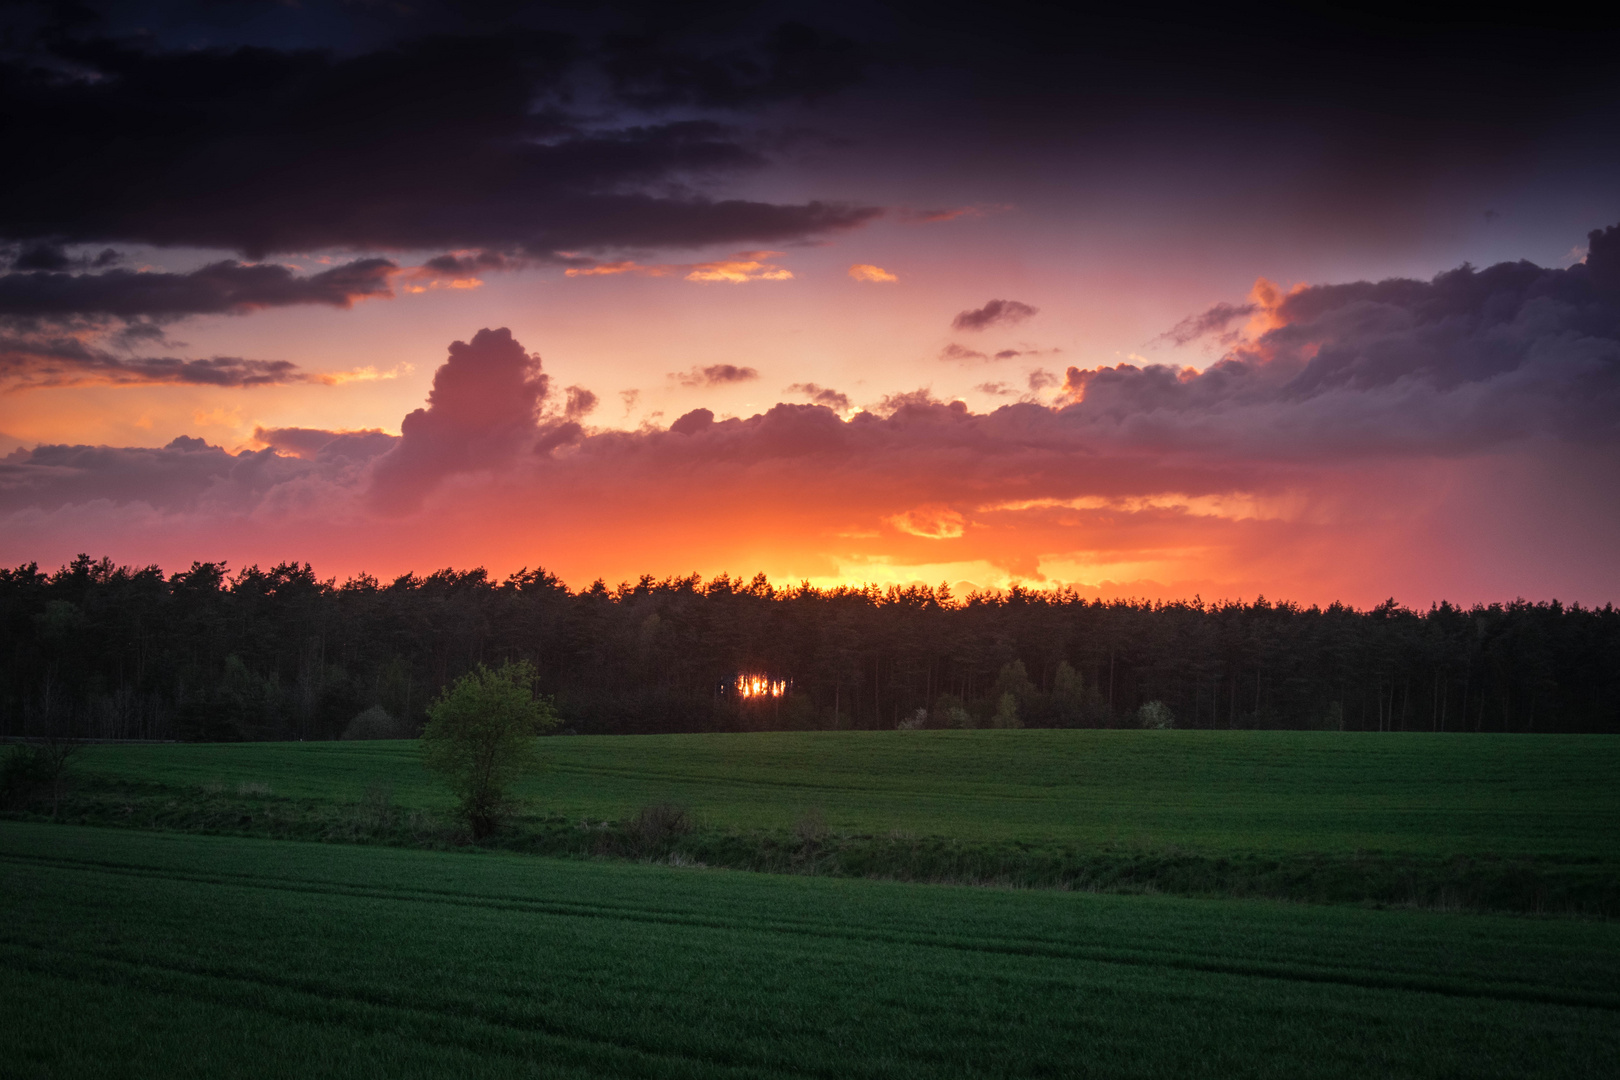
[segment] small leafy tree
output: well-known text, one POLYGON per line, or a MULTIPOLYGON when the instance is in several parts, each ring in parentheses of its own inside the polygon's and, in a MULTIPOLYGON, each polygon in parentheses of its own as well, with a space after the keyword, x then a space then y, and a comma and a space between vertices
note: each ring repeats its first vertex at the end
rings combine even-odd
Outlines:
POLYGON ((476 840, 489 836, 511 810, 507 791, 512 783, 536 764, 535 736, 558 725, 559 720, 549 700, 536 697, 533 688, 537 673, 526 660, 492 670, 481 664, 449 686, 427 710, 429 720, 421 736, 424 764, 443 777, 458 800, 458 805, 476 840))
POLYGON ((1155 700, 1143 704, 1138 711, 1138 722, 1143 729, 1164 730, 1173 728, 1174 722, 1173 712, 1161 701, 1155 700))

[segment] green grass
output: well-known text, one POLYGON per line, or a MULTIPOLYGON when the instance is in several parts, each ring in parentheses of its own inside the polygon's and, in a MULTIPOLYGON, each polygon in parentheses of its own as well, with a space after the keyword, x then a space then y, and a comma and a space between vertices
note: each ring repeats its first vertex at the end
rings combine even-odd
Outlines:
POLYGON ((1223 901, 973 889, 535 858, 487 852, 445 853, 0 822, 0 1075, 52 1077, 380 1076, 891 1077, 981 1076, 1300 1077, 1591 1077, 1620 1075, 1620 927, 1607 923, 1223 901))
MULTIPOLYGON (((1033 731, 793 733, 553 738, 543 741, 547 771, 523 791, 544 814, 570 819, 619 820, 650 803, 669 800, 688 807, 703 824, 717 829, 782 830, 813 809, 833 831, 949 838, 966 842, 1154 850, 1180 848, 1214 855, 1373 852, 1420 856, 1483 855, 1620 860, 1620 737, 1221 732, 1033 731)), ((412 742, 99 746, 85 756, 82 769, 107 776, 195 790, 206 784, 266 784, 279 796, 353 802, 379 784, 406 808, 446 809, 450 803, 419 766, 412 742)))

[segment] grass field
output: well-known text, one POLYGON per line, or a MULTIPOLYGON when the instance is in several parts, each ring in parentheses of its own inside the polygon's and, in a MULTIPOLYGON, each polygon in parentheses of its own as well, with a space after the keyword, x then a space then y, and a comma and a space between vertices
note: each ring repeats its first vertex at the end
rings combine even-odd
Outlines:
MULTIPOLYGON (((852 732, 580 737, 544 739, 546 772, 523 791, 541 812, 568 819, 618 820, 653 802, 675 801, 713 829, 783 830, 814 809, 834 831, 944 837, 963 841, 1162 850, 1173 846, 1208 853, 1378 852, 1430 856, 1493 854, 1620 860, 1620 738, 1603 736, 1390 735, 1304 732, 1027 731, 852 732)), ((421 768, 412 742, 274 743, 97 747, 84 757, 85 771, 188 790, 258 784, 287 797, 357 802, 368 789, 386 788, 401 807, 448 808, 449 801, 421 768)))
MULTIPOLYGON (((492 843, 507 850, 579 857, 614 856, 804 874, 1075 889, 1620 916, 1620 794, 1620 739, 1607 737, 1366 735, 1276 732, 974 731, 555 738, 542 741, 545 771, 521 790, 527 807, 492 843), (685 806, 696 826, 677 835, 646 832, 637 810, 660 802, 685 806)), ((320 743, 100 746, 85 752, 58 818, 69 822, 194 832, 447 848, 463 842, 447 795, 421 767, 414 743, 320 743)))
POLYGON ((49 1077, 387 1076, 882 1077, 1100 1075, 1142 1077, 1594 1077, 1620 1075, 1620 927, 1610 923, 1229 901, 974 889, 536 858, 489 852, 448 853, 0 822, 0 1075, 49 1077))

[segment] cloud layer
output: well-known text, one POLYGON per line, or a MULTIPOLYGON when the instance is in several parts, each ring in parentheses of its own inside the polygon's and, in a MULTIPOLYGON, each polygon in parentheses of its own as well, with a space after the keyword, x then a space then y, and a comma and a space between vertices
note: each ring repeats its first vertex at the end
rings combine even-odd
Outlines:
MULTIPOLYGON (((14 452, 0 468, 0 520, 15 555, 115 513, 155 515, 168 538, 222 536, 252 523, 324 545, 329 559, 437 562, 545 563, 574 576, 699 568, 738 558, 776 573, 817 577, 946 574, 1164 591, 1283 589, 1307 599, 1372 602, 1403 586, 1443 590, 1462 600, 1559 588, 1566 599, 1613 600, 1620 583, 1609 549, 1620 511, 1620 228, 1592 234, 1587 263, 1560 270, 1519 263, 1453 270, 1428 281, 1363 282, 1259 293, 1264 328, 1203 371, 1155 366, 1071 367, 1056 406, 1025 399, 981 414, 922 390, 889 395, 880 407, 841 418, 842 395, 811 383, 787 389, 826 404, 779 404, 753 417, 720 420, 696 408, 664 429, 586 432, 584 389, 553 405, 540 362, 505 330, 485 330, 451 346, 426 405, 405 418, 400 439, 374 432, 260 431, 266 449, 234 455, 187 438, 157 450, 54 446, 14 452), (1503 516, 1501 499, 1527 516, 1503 516)), ((1032 373, 1031 391, 1049 388, 1051 376, 1032 373)))

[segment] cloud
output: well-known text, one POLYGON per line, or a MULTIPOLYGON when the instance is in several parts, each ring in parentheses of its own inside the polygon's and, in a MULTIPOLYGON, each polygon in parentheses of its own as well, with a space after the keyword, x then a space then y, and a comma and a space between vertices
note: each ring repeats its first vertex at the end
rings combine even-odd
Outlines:
POLYGON ((976 204, 962 207, 934 209, 919 209, 901 208, 896 215, 901 221, 911 224, 928 224, 941 223, 966 218, 978 218, 1001 212, 1012 210, 1013 206, 1009 204, 976 204))
POLYGON ((736 284, 758 281, 791 280, 794 276, 792 272, 767 260, 782 254, 778 251, 753 251, 740 253, 728 259, 699 263, 678 263, 644 264, 633 260, 599 261, 573 253, 567 253, 566 257, 571 264, 563 271, 566 277, 591 277, 629 275, 647 277, 668 277, 678 275, 691 282, 722 282, 736 284))
POLYGON ((975 389, 982 393, 993 396, 1010 396, 1015 395, 1016 391, 1003 382, 986 382, 976 386, 975 389))
POLYGON ((402 420, 400 442, 376 462, 370 494, 375 504, 385 512, 400 513, 414 509, 434 486, 451 475, 508 464, 538 435, 540 410, 549 390, 549 378, 542 372, 540 357, 527 353, 506 328, 480 330, 469 342, 455 341, 449 346, 447 361, 436 371, 426 407, 414 410, 402 420))
POLYGON ((63 246, 46 241, 37 241, 28 244, 16 246, 8 252, 0 248, 0 260, 6 263, 8 269, 16 271, 44 271, 59 272, 109 268, 124 260, 124 255, 110 247, 92 256, 89 252, 71 253, 63 246))
POLYGON ((732 259, 693 265, 685 276, 685 280, 697 282, 724 282, 737 284, 760 280, 773 281, 793 279, 793 272, 763 260, 782 254, 780 252, 762 251, 747 253, 732 259))
POLYGON ((1040 369, 1036 369, 1029 373, 1027 381, 1028 388, 1032 393, 1037 392, 1061 385, 1063 381, 1057 374, 1040 369))
POLYGON ((390 260, 368 257, 304 277, 281 265, 245 264, 232 260, 219 261, 185 274, 112 269, 101 273, 73 273, 46 270, 0 274, 0 319, 16 324, 59 324, 110 319, 167 321, 200 314, 239 314, 264 308, 315 304, 348 309, 356 300, 392 297, 388 277, 398 269, 390 260))
POLYGON ((582 265, 569 266, 564 272, 567 277, 613 276, 625 274, 660 277, 674 273, 678 268, 670 265, 645 265, 632 260, 623 260, 608 262, 594 262, 584 259, 582 265))
POLYGON ((697 50, 679 34, 673 21, 660 19, 655 28, 638 34, 618 34, 609 40, 604 65, 621 97, 645 108, 687 105, 734 107, 799 98, 819 98, 860 81, 866 61, 866 50, 852 38, 795 22, 784 22, 752 46, 716 45, 697 50))
POLYGON ((790 205, 715 196, 703 190, 723 177, 760 170, 770 163, 754 133, 710 119, 659 119, 634 102, 678 100, 674 86, 710 86, 712 96, 744 104, 792 97, 848 81, 811 75, 823 53, 767 43, 739 55, 765 55, 788 67, 727 93, 712 81, 683 82, 673 59, 648 65, 625 58, 644 54, 545 29, 468 24, 461 31, 330 51, 265 43, 199 47, 190 35, 99 36, 94 20, 19 39, 0 62, 0 80, 10 107, 0 128, 6 145, 31 147, 30 167, 0 174, 0 237, 65 244, 132 243, 235 251, 256 259, 272 253, 338 249, 384 251, 479 249, 548 258, 563 250, 687 247, 796 241, 862 225, 880 213, 873 207, 812 201, 790 205), (118 140, 116 166, 105 156, 110 137, 118 140), (616 85, 605 102, 597 91, 616 85))
POLYGON ((581 420, 596 408, 599 402, 597 395, 585 388, 576 385, 567 387, 564 415, 569 422, 581 420))
POLYGON ((1240 342, 1206 370, 1150 365, 1067 369, 1064 389, 1089 424, 1130 441, 1310 455, 1471 452, 1529 437, 1614 443, 1620 438, 1620 225, 1591 233, 1589 261, 1564 269, 1542 268, 1528 262, 1501 263, 1479 271, 1467 265, 1424 281, 1404 279, 1296 288, 1289 293, 1262 287, 1255 319, 1266 329, 1240 342))
POLYGON ((189 385, 242 388, 323 380, 322 376, 311 376, 289 361, 217 357, 197 359, 121 355, 70 334, 0 334, 0 386, 11 391, 94 384, 117 385, 189 385))
POLYGON ((854 264, 849 267, 848 274, 852 279, 858 282, 877 283, 893 283, 898 281, 898 276, 880 267, 869 264, 854 264))
POLYGON ((365 462, 388 452, 399 442, 400 438, 377 429, 345 430, 329 430, 297 427, 265 428, 255 427, 253 440, 282 454, 307 460, 365 462))
POLYGON ((709 387, 749 381, 759 379, 759 373, 755 368, 728 364, 717 364, 700 367, 695 366, 686 373, 673 373, 671 377, 677 379, 681 385, 689 387, 709 387))
POLYGON ((980 308, 960 312, 952 321, 952 328, 959 331, 977 331, 998 325, 1011 325, 1025 320, 1037 314, 1039 309, 1018 301, 993 299, 980 308))
POLYGON ((625 411, 625 418, 629 416, 639 402, 640 394, 640 390, 635 388, 620 391, 619 395, 624 405, 625 411))
POLYGON ((809 398, 813 403, 825 406, 838 412, 847 412, 851 406, 851 399, 841 392, 812 383, 795 383, 784 389, 783 393, 801 394, 809 398))
MULTIPOLYGON (((502 330, 453 344, 426 407, 406 417, 399 440, 377 433, 263 432, 267 449, 234 455, 190 439, 163 448, 53 447, 15 450, 0 463, 0 553, 16 558, 70 557, 86 534, 187 560, 232 538, 244 551, 291 545, 341 567, 533 563, 536 549, 571 579, 764 563, 773 574, 830 578, 954 562, 994 568, 1003 579, 1075 581, 1110 595, 1290 593, 1305 600, 1496 599, 1523 593, 1606 603, 1620 586, 1611 550, 1620 503, 1620 228, 1593 234, 1587 263, 1554 270, 1520 262, 1453 270, 1432 278, 1311 286, 1275 297, 1255 332, 1205 370, 1129 364, 1067 371, 1067 396, 1052 406, 1026 398, 980 413, 922 390, 890 395, 847 418, 820 404, 778 404, 755 416, 718 420, 710 409, 692 410, 665 429, 584 431, 548 405, 540 363, 502 330)), ((1047 389, 1052 375, 1036 371, 1029 385, 1047 389)))
POLYGON ((1236 304, 1221 302, 1201 313, 1185 318, 1160 336, 1160 340, 1167 340, 1179 346, 1210 335, 1224 336, 1230 324, 1234 321, 1254 315, 1259 309, 1256 303, 1236 304))
POLYGON ((925 506, 912 509, 887 519, 888 523, 903 532, 927 539, 955 539, 964 535, 966 523, 964 515, 958 511, 945 506, 925 506))
POLYGON ((960 362, 985 361, 990 359, 986 353, 952 342, 944 346, 940 353, 940 359, 960 362))

